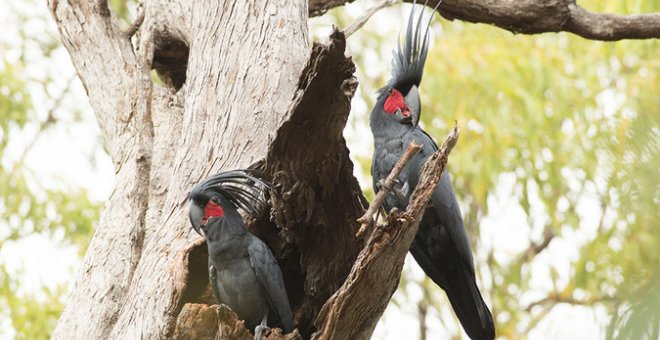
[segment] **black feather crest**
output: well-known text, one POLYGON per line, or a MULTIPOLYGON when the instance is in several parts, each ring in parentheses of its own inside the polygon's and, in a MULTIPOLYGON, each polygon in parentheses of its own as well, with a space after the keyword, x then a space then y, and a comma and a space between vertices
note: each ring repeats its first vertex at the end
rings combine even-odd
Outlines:
POLYGON ((241 209, 254 216, 259 214, 266 205, 266 199, 264 192, 268 190, 269 184, 257 178, 246 173, 247 170, 234 170, 230 171, 222 172, 209 177, 194 187, 190 193, 190 199, 198 203, 203 206, 213 195, 220 195, 236 207, 241 209))
POLYGON ((426 0, 420 12, 419 16, 416 20, 414 15, 417 2, 413 2, 413 6, 411 10, 407 26, 403 48, 402 50, 400 35, 399 36, 397 50, 392 52, 393 56, 392 63, 392 76, 385 89, 398 88, 405 94, 413 85, 417 86, 421 83, 425 61, 428 53, 429 38, 428 33, 433 15, 443 0, 441 0, 437 3, 432 12, 425 29, 421 27, 424 11, 429 0, 426 0), (422 30, 425 31, 422 37, 422 30))

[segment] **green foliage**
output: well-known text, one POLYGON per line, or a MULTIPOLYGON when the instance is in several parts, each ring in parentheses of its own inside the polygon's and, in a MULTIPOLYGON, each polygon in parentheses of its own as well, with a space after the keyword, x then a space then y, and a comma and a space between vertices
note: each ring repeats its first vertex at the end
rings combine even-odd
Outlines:
MULTIPOLYGON (((63 234, 64 243, 78 245, 81 256, 85 249, 92 231, 92 227, 99 217, 100 205, 89 200, 85 191, 80 189, 58 190, 45 187, 37 180, 38 176, 18 161, 13 163, 5 158, 0 169, 0 215, 4 216, 0 224, 0 248, 11 242, 19 242, 28 236, 37 233, 53 238, 56 233, 63 234)), ((21 292, 21 275, 12 275, 7 272, 7 263, 0 260, 0 279, 3 283, 0 289, 0 306, 9 313, 13 327, 19 338, 32 339, 48 338, 54 327, 63 306, 62 301, 66 291, 64 286, 51 290, 45 286, 40 292, 21 292), (42 296, 37 299, 36 294, 42 296)), ((0 72, 0 79, 11 88, 12 94, 1 99, 0 106, 0 133, 3 137, 0 146, 0 154, 5 154, 9 135, 18 131, 26 125, 35 124, 35 120, 28 94, 24 90, 26 85, 20 81, 20 76, 6 72, 0 72)))
POLYGON ((109 5, 114 13, 122 24, 126 29, 131 23, 131 17, 136 15, 134 10, 136 7, 138 2, 134 0, 109 0, 109 5))
MULTIPOLYGON (((41 121, 34 107, 30 89, 42 87, 45 92, 52 79, 46 74, 41 75, 39 80, 27 75, 26 64, 31 58, 22 54, 18 62, 9 62, 3 57, 0 61, 0 215, 0 250, 11 244, 22 244, 29 236, 39 234, 63 246, 76 245, 81 256, 89 241, 93 226, 99 218, 100 204, 90 201, 85 190, 74 188, 61 189, 45 184, 53 179, 43 179, 40 173, 26 166, 24 160, 29 153, 33 144, 27 140, 37 129, 37 138, 50 128, 59 124, 57 114, 53 114, 57 108, 53 107, 45 122, 41 121)), ((0 309, 6 311, 2 315, 3 320, 10 319, 13 330, 18 339, 48 339, 63 308, 63 300, 68 292, 68 286, 43 287, 35 291, 25 289, 24 272, 28 269, 20 267, 21 259, 11 258, 1 258, 0 265, 0 309)), ((2 50, 27 50, 26 46, 38 46, 38 52, 32 52, 33 58, 36 53, 39 58, 48 58, 58 44, 53 45, 46 34, 46 39, 37 41, 26 35, 21 37, 21 45, 14 47, 0 45, 2 50)), ((0 338, 8 338, 7 329, 1 328, 0 338)), ((26 34, 24 30, 19 29, 20 34, 26 34)))
POLYGON ((4 284, 0 290, 0 303, 9 313, 12 323, 13 328, 17 331, 17 339, 48 339, 55 326, 63 306, 61 299, 66 293, 63 286, 54 291, 46 288, 41 291, 38 298, 35 295, 15 294, 18 289, 19 282, 11 277, 7 272, 4 266, 0 266, 0 281, 4 284))
MULTIPOLYGON (((590 305, 600 303, 613 310, 615 303, 628 300, 641 286, 648 285, 660 265, 657 254, 660 244, 654 207, 657 203, 659 191, 657 179, 659 138, 658 72, 660 65, 654 57, 658 46, 656 41, 605 43, 588 41, 565 34, 528 37, 517 36, 489 27, 468 27, 460 23, 444 25, 446 31, 436 42, 440 47, 432 51, 425 81, 425 110, 442 114, 442 118, 426 114, 423 119, 432 135, 443 136, 453 118, 465 128, 456 152, 452 154, 451 169, 455 174, 455 184, 469 207, 466 218, 467 228, 475 235, 479 234, 480 217, 489 214, 488 198, 504 174, 515 174, 516 181, 512 194, 525 212, 531 235, 542 235, 545 231, 574 243, 566 230, 584 228, 584 217, 576 209, 583 200, 596 199, 601 207, 600 215, 610 210, 611 215, 601 216, 596 234, 580 248, 580 257, 572 264, 567 284, 559 283, 554 274, 552 298, 537 311, 523 304, 525 292, 531 289, 534 256, 520 254, 512 260, 492 257, 488 263, 492 281, 491 291, 495 313, 507 316, 497 318, 499 334, 512 337, 521 337, 540 320, 534 318, 561 302, 590 305), (534 208, 535 202, 541 202, 541 210, 534 208), (611 247, 613 241, 621 247, 611 247)), ((660 306, 656 305, 655 310, 655 325, 660 306)), ((541 239, 532 237, 531 242, 540 243, 541 239)))
POLYGON ((99 219, 99 205, 89 201, 87 191, 75 188, 64 191, 46 188, 36 180, 36 176, 32 172, 19 164, 8 169, 4 167, 0 168, 0 207, 2 207, 2 214, 7 217, 7 224, 3 233, 7 235, 0 239, 0 245, 8 241, 16 241, 35 233, 52 233, 56 231, 63 231, 65 239, 72 244, 78 245, 82 255, 87 245, 92 231, 92 224, 99 219))
POLYGON ((27 120, 26 114, 27 110, 30 106, 30 99, 28 94, 23 89, 24 84, 17 80, 17 74, 20 72, 15 65, 12 65, 3 60, 2 66, 0 68, 0 150, 4 150, 8 142, 8 133, 9 129, 12 124, 20 128, 24 126, 27 120))

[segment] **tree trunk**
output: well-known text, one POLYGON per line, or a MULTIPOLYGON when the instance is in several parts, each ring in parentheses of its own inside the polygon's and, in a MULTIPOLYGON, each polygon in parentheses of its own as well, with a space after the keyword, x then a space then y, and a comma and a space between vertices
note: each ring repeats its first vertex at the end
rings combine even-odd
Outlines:
MULTIPOLYGON (((323 196, 343 192, 350 193, 350 200, 326 211, 308 203, 283 209, 276 219, 298 241, 282 240, 278 255, 295 275, 287 275, 290 290, 298 290, 294 303, 304 303, 305 315, 296 315, 300 327, 308 329, 317 310, 346 276, 358 249, 358 240, 326 239, 327 244, 310 244, 310 249, 299 249, 300 240, 308 240, 310 228, 355 228, 361 194, 354 178, 347 150, 334 144, 344 144, 340 134, 346 120, 351 90, 343 94, 343 112, 335 112, 336 128, 328 130, 332 136, 323 166, 300 169, 298 174, 273 172, 282 167, 301 168, 295 161, 306 155, 299 144, 282 141, 279 148, 270 149, 278 134, 278 128, 291 117, 292 100, 299 99, 299 77, 310 51, 307 33, 307 6, 305 1, 225 2, 149 1, 144 9, 144 21, 134 40, 121 30, 106 1, 78 1, 60 2, 52 0, 49 4, 65 45, 89 96, 116 169, 116 183, 86 255, 71 295, 54 334, 53 338, 167 338, 173 335, 177 316, 186 302, 193 301, 206 283, 205 266, 199 266, 198 235, 189 232, 187 192, 197 181, 222 169, 245 168, 266 158, 268 153, 281 154, 294 150, 269 167, 276 178, 276 188, 284 195, 279 200, 288 201, 288 191, 302 190, 313 203, 335 198, 323 196), (167 88, 152 85, 151 67, 160 71, 167 88), (340 265, 320 266, 337 247, 346 251, 336 252, 340 265), (328 183, 319 183, 314 170, 328 173, 328 183), (354 207, 343 212, 335 211, 347 204, 354 207), (310 177, 301 182, 297 175, 310 177)), ((278 236, 273 224, 263 222, 259 233, 278 236)), ((353 64, 349 66, 343 77, 350 78, 353 64)))

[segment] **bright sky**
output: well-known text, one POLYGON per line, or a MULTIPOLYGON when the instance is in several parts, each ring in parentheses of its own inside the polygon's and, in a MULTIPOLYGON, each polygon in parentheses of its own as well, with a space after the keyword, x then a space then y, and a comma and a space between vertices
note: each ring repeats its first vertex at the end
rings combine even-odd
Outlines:
MULTIPOLYGON (((66 50, 61 47, 55 50, 50 60, 42 59, 37 43, 27 43, 24 53, 17 48, 21 45, 19 30, 36 39, 48 35, 58 35, 44 3, 0 0, 0 50, 0 55, 10 63, 25 57, 30 68, 24 71, 29 79, 44 79, 49 77, 54 80, 45 93, 42 87, 33 82, 30 90, 35 106, 35 114, 43 121, 55 98, 67 88, 72 93, 65 97, 55 115, 64 122, 40 137, 26 158, 27 166, 33 170, 42 184, 49 187, 79 186, 89 190, 94 200, 105 201, 110 194, 114 174, 110 159, 102 152, 98 129, 83 88, 75 75, 66 50), (83 119, 79 122, 74 122, 73 114, 78 112, 83 119), (13 15, 14 11, 22 13, 24 17, 13 15)), ((61 240, 35 235, 18 242, 8 243, 0 252, 0 261, 6 264, 11 274, 23 277, 22 293, 33 294, 43 285, 54 287, 62 283, 72 284, 73 274, 80 263, 75 248, 62 245, 61 240)), ((504 174, 489 199, 492 213, 485 218, 481 226, 483 249, 476 249, 475 257, 484 259, 491 246, 496 249, 495 255, 500 259, 510 259, 512 255, 528 246, 529 232, 522 208, 511 198, 515 176, 504 174)), ((588 187, 577 209, 582 221, 580 228, 571 232, 563 239, 554 240, 547 251, 540 255, 532 268, 534 289, 523 296, 529 302, 542 297, 545 290, 550 288, 548 264, 554 266, 564 280, 569 276, 569 261, 577 257, 577 245, 591 239, 595 233, 600 212, 595 196, 595 188, 588 187)), ((587 308, 559 305, 528 335, 533 339, 588 339, 603 338, 602 330, 608 319, 603 310, 593 311, 587 308)), ((423 297, 420 288, 409 284, 407 291, 408 300, 398 308, 391 304, 375 331, 373 339, 404 339, 419 338, 416 303, 423 297)), ((370 157, 373 147, 367 119, 370 110, 360 98, 363 90, 373 94, 376 89, 364 89, 361 85, 353 102, 353 108, 345 134, 352 156, 370 157)), ((362 54, 368 62, 369 69, 358 69, 358 79, 390 72, 390 52, 395 46, 395 41, 390 41, 378 51, 366 50, 359 31, 348 41, 348 54, 362 54)), ((364 29, 379 31, 386 36, 395 36, 404 25, 410 6, 404 5, 384 10, 375 15, 364 29), (401 25, 383 25, 387 22, 401 25)), ((14 130, 9 137, 11 142, 6 154, 0 157, 3 166, 9 165, 19 157, 36 132, 35 127, 28 127, 22 131, 14 130)), ((436 311, 431 311, 426 322, 430 329, 429 338, 445 338, 449 336, 436 319, 442 316, 450 332, 457 332, 450 314, 437 315, 436 311)), ((334 22, 324 17, 312 20, 314 37, 325 36, 334 22)), ((349 16, 355 18, 376 1, 360 1, 347 7, 349 16)), ((421 280, 423 273, 409 257, 404 270, 411 277, 421 280)), ((369 172, 356 163, 355 172, 363 187, 370 187, 370 179, 361 174, 369 172)), ((0 334, 11 335, 10 326, 0 316, 0 334)), ((8 221, 0 220, 0 236, 7 225, 8 221)), ((394 298, 400 302, 407 299, 398 291, 394 298)), ((442 35, 439 25, 431 31, 435 36, 442 35)))

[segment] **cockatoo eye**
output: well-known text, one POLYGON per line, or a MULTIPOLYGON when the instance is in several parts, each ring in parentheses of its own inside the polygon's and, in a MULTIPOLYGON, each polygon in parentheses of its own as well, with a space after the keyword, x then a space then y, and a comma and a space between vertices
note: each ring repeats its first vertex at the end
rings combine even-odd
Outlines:
POLYGON ((404 98, 401 92, 396 89, 390 89, 388 92, 389 95, 385 102, 383 106, 384 111, 389 114, 393 115, 399 110, 403 112, 409 112, 409 110, 405 103, 404 98))

